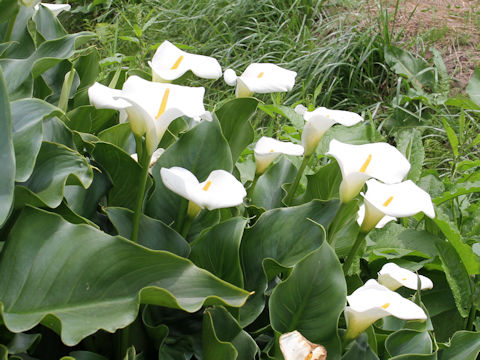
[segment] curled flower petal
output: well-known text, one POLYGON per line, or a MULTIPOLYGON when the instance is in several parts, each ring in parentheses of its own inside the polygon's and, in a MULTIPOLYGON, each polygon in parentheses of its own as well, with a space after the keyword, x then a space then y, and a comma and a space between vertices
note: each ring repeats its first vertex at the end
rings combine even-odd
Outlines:
POLYGON ((234 70, 230 69, 226 69, 223 76, 224 77, 224 81, 230 86, 234 86, 235 85, 237 80, 237 76, 234 70))
MULTIPOLYGON (((397 289, 402 286, 415 290, 417 289, 417 283, 418 281, 417 274, 411 271, 401 267, 394 263, 386 263, 378 273, 378 282, 382 285, 388 288, 393 291, 397 289)), ((433 288, 433 284, 430 279, 422 275, 418 275, 421 283, 420 286, 421 290, 433 288)))
POLYGON ((99 83, 95 82, 88 90, 88 94, 91 105, 98 109, 106 109, 121 110, 131 105, 126 101, 117 97, 122 95, 122 90, 114 89, 110 88, 99 83))
POLYGON ((291 155, 295 156, 299 156, 303 154, 304 150, 301 145, 294 144, 290 142, 283 142, 272 138, 266 137, 262 137, 257 142, 254 150, 256 162, 256 174, 262 174, 271 163, 281 154, 291 155))
POLYGON ((330 142, 330 146, 327 155, 333 156, 337 161, 340 167, 342 174, 342 182, 340 186, 340 198, 344 203, 349 201, 358 194, 368 178, 375 178, 389 184, 399 182, 407 175, 410 169, 410 164, 403 154, 394 147, 386 143, 378 143, 359 145, 354 145, 343 143, 334 139, 330 142))
POLYGON ((348 340, 355 338, 368 328, 372 324, 379 319, 391 315, 404 320, 426 320, 427 317, 423 309, 411 301, 381 285, 375 280, 371 279, 362 286, 356 290, 349 296, 346 297, 349 304, 345 310, 345 316, 347 323, 347 332, 345 336, 348 340))
POLYGON ((327 130, 335 124, 340 124, 344 126, 352 126, 363 120, 361 116, 355 113, 341 110, 333 110, 322 107, 320 107, 311 112, 307 111, 303 111, 303 116, 306 123, 302 135, 302 144, 305 149, 305 155, 311 155, 315 150, 319 142, 327 130))
POLYGON ((199 183, 196 177, 191 172, 186 169, 178 167, 162 168, 161 173, 162 181, 167 188, 181 196, 193 202, 202 208, 206 208, 211 210, 236 206, 241 204, 246 194, 244 187, 233 175, 224 170, 213 170, 204 182, 199 183))
POLYGON ((71 7, 69 4, 57 4, 43 3, 39 3, 34 6, 34 10, 36 11, 39 10, 40 5, 41 5, 49 9, 54 15, 54 16, 58 16, 62 11, 70 11, 71 7))
POLYGON ((164 41, 157 49, 152 59, 148 63, 152 69, 153 80, 159 82, 169 82, 178 78, 190 70, 198 77, 208 79, 217 79, 221 77, 222 73, 221 67, 217 60, 212 57, 193 54, 181 50, 168 41, 164 41))
MULTIPOLYGON (((396 218, 391 216, 386 215, 381 218, 381 219, 374 228, 382 228, 387 224, 392 221, 396 221, 397 219, 396 218)), ((357 214, 358 215, 357 222, 361 226, 365 217, 365 206, 363 203, 359 208, 359 210, 357 214)))
POLYGON ((312 360, 325 360, 327 357, 327 353, 326 349, 322 346, 317 344, 312 343, 305 338, 301 333, 295 330, 295 331, 287 333, 282 334, 279 339, 279 343, 283 356, 285 360, 303 360, 307 359, 312 360))
MULTIPOLYGON (((236 89, 236 97, 248 97, 256 93, 286 92, 291 90, 294 86, 297 73, 280 67, 274 64, 266 63, 253 63, 248 66, 241 76, 235 78, 237 86, 236 89)), ((224 77, 225 80, 229 85, 233 83, 233 69, 232 72, 228 71, 224 77)))
POLYGON ((365 218, 361 227, 361 231, 368 232, 373 228, 383 216, 405 217, 414 215, 420 212, 424 212, 429 218, 435 218, 435 213, 432 201, 429 194, 409 180, 401 183, 393 184, 384 184, 379 182, 374 179, 370 179, 367 183, 368 191, 363 196, 365 200, 365 218))

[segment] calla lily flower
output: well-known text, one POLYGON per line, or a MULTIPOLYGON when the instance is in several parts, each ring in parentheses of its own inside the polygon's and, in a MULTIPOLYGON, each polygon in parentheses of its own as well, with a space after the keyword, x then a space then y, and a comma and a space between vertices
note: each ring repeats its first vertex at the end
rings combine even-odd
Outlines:
POLYGON ((34 6, 34 10, 36 11, 39 10, 40 5, 41 5, 49 9, 54 15, 55 16, 59 15, 62 11, 70 11, 71 7, 69 4, 57 4, 43 3, 39 3, 34 6))
POLYGON ((366 193, 362 194, 365 200, 365 217, 361 227, 361 231, 368 232, 376 226, 376 225, 385 215, 397 217, 405 217, 414 215, 420 212, 424 212, 429 218, 435 218, 435 213, 432 201, 429 194, 409 180, 401 183, 393 184, 384 184, 372 179, 366 182, 368 188, 366 193))
POLYGON ((189 170, 179 167, 174 167, 170 168, 161 168, 161 177, 165 186, 172 191, 196 204, 201 208, 205 208, 211 210, 236 206, 241 204, 246 194, 244 187, 233 175, 224 170, 216 170, 212 171, 205 181, 200 183, 196 177, 189 170))
MULTIPOLYGON (((378 229, 382 228, 387 224, 392 221, 398 220, 394 217, 385 215, 376 225, 375 228, 379 228, 378 229)), ((365 217, 365 206, 363 203, 362 206, 361 204, 357 213, 357 223, 361 226, 365 217)))
POLYGON ((186 116, 198 121, 207 113, 203 104, 203 97, 205 90, 203 87, 188 87, 176 85, 151 82, 143 79, 137 76, 132 76, 127 79, 123 86, 121 94, 116 97, 130 103, 125 109, 128 115, 132 130, 132 132, 138 136, 146 135, 147 150, 151 154, 155 151, 163 135, 172 121, 177 118, 182 116, 186 116))
POLYGON ((394 316, 401 319, 408 320, 426 320, 427 317, 423 309, 411 301, 381 285, 376 280, 370 279, 364 285, 353 292, 347 299, 349 305, 345 310, 345 316, 347 324, 347 331, 345 335, 345 339, 353 339, 357 337, 376 321, 387 316, 394 316))
POLYGON ((280 336, 279 341, 281 351, 285 360, 325 360, 327 357, 327 351, 323 346, 312 343, 302 336, 300 332, 296 331, 292 331, 294 332, 285 333, 280 336))
MULTIPOLYGON (((382 285, 388 288, 393 291, 403 286, 417 291, 417 283, 418 281, 417 274, 411 271, 401 267, 394 263, 386 263, 382 268, 378 274, 378 282, 382 285)), ((433 288, 433 283, 429 278, 422 275, 418 275, 421 283, 420 287, 422 290, 427 289, 433 288)))
POLYGON ((152 59, 148 63, 152 69, 152 75, 153 81, 160 82, 170 82, 180 77, 190 70, 198 77, 208 79, 219 79, 222 75, 222 70, 220 65, 217 60, 212 57, 187 53, 174 45, 168 41, 164 41, 157 49, 152 59))
MULTIPOLYGON (((156 150, 155 150, 151 157, 149 167, 149 173, 152 174, 152 169, 154 165, 158 160, 165 150, 166 149, 160 148, 156 150)), ((134 159, 137 163, 138 161, 138 157, 137 153, 133 153, 135 154, 131 154, 132 159, 134 159)))
POLYGON ((282 68, 274 64, 266 63, 253 63, 248 66, 242 74, 242 75, 238 77, 233 69, 227 69, 224 73, 224 80, 228 85, 233 86, 236 84, 236 97, 249 97, 256 93, 286 92, 291 90, 295 83, 296 72, 282 68))
POLYGON ((343 178, 340 187, 340 198, 343 203, 349 202, 358 194, 367 180, 372 177, 389 184, 400 182, 408 173, 410 169, 410 164, 403 154, 394 147, 386 143, 378 143, 359 145, 352 145, 343 143, 334 139, 330 143, 329 150, 326 154, 333 156, 337 161, 340 167, 343 178))
POLYGON ((256 164, 256 174, 262 174, 273 161, 281 154, 291 155, 295 156, 299 156, 303 154, 304 150, 302 146, 289 142, 284 142, 268 137, 263 137, 258 140, 254 149, 256 164))

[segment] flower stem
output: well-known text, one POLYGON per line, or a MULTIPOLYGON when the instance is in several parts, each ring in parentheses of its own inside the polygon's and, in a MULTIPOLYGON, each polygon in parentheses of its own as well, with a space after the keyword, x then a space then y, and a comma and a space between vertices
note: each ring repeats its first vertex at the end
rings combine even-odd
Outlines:
MULTIPOLYGON (((145 189, 148 176, 149 164, 152 156, 145 151, 141 151, 143 156, 139 157, 139 161, 142 168, 140 176, 134 216, 132 226, 132 231, 131 240, 136 243, 138 240, 138 235, 140 219, 142 213, 145 189)), ((138 145, 137 150, 138 152, 138 145)))
POLYGON ((342 219, 343 213, 347 208, 349 205, 349 203, 345 203, 341 202, 339 207, 338 208, 335 216, 333 220, 330 224, 328 228, 327 235, 327 240, 329 244, 333 247, 334 247, 334 236, 333 236, 338 230, 339 225, 342 219))
POLYGON ((176 231, 179 233, 183 233, 183 229, 189 201, 183 198, 181 200, 179 211, 177 218, 176 227, 176 231))
POLYGON ((247 195, 247 199, 249 199, 251 200, 252 195, 258 180, 261 174, 258 174, 256 172, 253 180, 249 188, 248 187, 247 195))
POLYGON ((285 203, 289 207, 291 203, 301 178, 306 167, 312 155, 307 155, 309 156, 305 156, 299 169, 297 173, 296 177, 294 181, 290 187, 285 203))
POLYGON ((468 331, 472 331, 473 330, 473 326, 474 320, 476 316, 476 312, 477 312, 475 304, 472 304, 466 323, 465 329, 468 331))
POLYGON ((343 265, 343 271, 346 276, 347 273, 351 266, 360 246, 364 240, 367 234, 367 233, 363 232, 359 232, 357 236, 356 240, 349 253, 343 265))

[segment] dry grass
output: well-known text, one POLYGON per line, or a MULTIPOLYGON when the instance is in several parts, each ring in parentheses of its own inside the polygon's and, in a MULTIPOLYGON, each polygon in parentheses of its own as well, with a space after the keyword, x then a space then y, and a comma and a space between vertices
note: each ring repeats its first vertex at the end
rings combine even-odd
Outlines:
MULTIPOLYGON (((394 29, 394 36, 396 42, 423 55, 428 58, 429 54, 428 49, 432 46, 438 49, 442 54, 449 74, 453 81, 454 91, 463 91, 471 76, 475 66, 480 66, 480 0, 399 0, 398 11, 395 15, 396 5, 396 0, 381 0, 381 7, 388 12, 390 21, 389 25, 390 29, 394 29)), ((378 20, 380 9, 379 1, 366 1, 356 2, 355 12, 358 16, 358 19, 366 25, 371 25, 378 20)))

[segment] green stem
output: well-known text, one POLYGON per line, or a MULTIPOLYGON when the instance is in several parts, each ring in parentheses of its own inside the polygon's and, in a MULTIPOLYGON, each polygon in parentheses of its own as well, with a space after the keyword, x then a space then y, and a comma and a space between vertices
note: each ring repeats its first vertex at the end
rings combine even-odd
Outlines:
POLYGON ((136 243, 138 240, 138 234, 140 219, 142 213, 144 196, 145 194, 145 189, 148 176, 149 165, 152 156, 143 150, 144 156, 139 157, 139 161, 142 168, 141 175, 140 175, 138 191, 133 221, 132 226, 132 231, 131 240, 136 243))
POLYGON ((342 214, 345 210, 348 205, 348 203, 344 203, 342 202, 339 207, 333 220, 330 224, 328 228, 327 235, 327 240, 329 244, 334 248, 334 244, 333 239, 334 239, 333 235, 336 231, 336 229, 339 225, 342 214))
POLYGON ((187 239, 187 236, 189 232, 194 219, 194 218, 187 216, 186 219, 186 221, 184 221, 183 228, 181 232, 182 237, 184 237, 184 239, 187 239))
POLYGON ((247 199, 250 199, 250 201, 253 194, 254 189, 261 174, 258 174, 256 172, 253 180, 249 188, 248 187, 247 195, 247 199))
POLYGON ((296 177, 294 181, 290 187, 285 203, 288 206, 290 206, 292 200, 297 188, 304 171, 312 155, 311 155, 304 157, 304 158, 300 167, 297 173, 296 177))
POLYGON ((469 315, 467 319, 466 325, 465 328, 468 331, 473 331, 473 326, 474 320, 476 316, 476 308, 475 304, 472 304, 469 315))
POLYGON ((359 232, 357 236, 357 238, 348 255, 343 265, 343 271, 345 275, 347 274, 360 247, 367 234, 363 232, 359 232))
POLYGON ((182 198, 177 219, 176 228, 177 232, 182 234, 186 215, 189 201, 186 199, 182 198))

